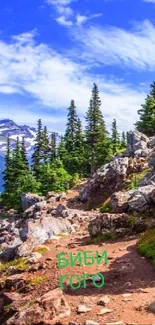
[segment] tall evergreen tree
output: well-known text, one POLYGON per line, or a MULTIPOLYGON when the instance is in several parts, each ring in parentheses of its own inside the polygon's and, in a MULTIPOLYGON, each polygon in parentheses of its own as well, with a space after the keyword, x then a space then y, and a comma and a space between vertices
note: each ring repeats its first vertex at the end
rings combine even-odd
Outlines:
POLYGON ((5 159, 5 169, 2 174, 3 174, 3 178, 4 184, 3 184, 5 189, 6 195, 9 195, 10 190, 12 190, 11 187, 12 176, 13 168, 11 152, 10 142, 10 138, 8 135, 7 142, 7 149, 5 159))
POLYGON ((78 125, 78 118, 76 110, 76 108, 74 100, 71 100, 71 104, 69 108, 68 109, 68 117, 67 115, 68 120, 65 134, 65 138, 66 148, 69 153, 73 152, 75 149, 75 141, 78 125))
POLYGON ((90 149, 91 161, 91 175, 93 175, 95 171, 98 164, 97 163, 97 145, 99 145, 104 142, 107 136, 107 133, 104 120, 102 115, 101 108, 101 101, 99 95, 99 91, 97 86, 94 82, 92 93, 92 98, 90 101, 90 105, 87 112, 86 117, 86 138, 89 151, 90 149))
POLYGON ((41 134, 42 141, 40 151, 40 157, 42 161, 42 162, 46 164, 48 162, 50 154, 50 143, 48 134, 47 127, 45 126, 41 134))
POLYGON ((113 154, 114 154, 116 153, 119 148, 120 150, 120 136, 118 132, 117 127, 116 119, 114 119, 112 125, 112 146, 113 154))
POLYGON ((51 162, 55 161, 57 154, 57 150, 56 145, 57 147, 56 140, 56 133, 54 132, 52 132, 51 141, 51 153, 50 160, 51 162))
POLYGON ((145 103, 142 105, 140 106, 142 107, 139 111, 138 109, 138 113, 140 117, 139 121, 135 124, 137 128, 139 131, 144 133, 149 136, 151 136, 155 135, 155 82, 152 82, 154 83, 150 86, 151 90, 150 93, 145 100, 145 103))
POLYGON ((25 140, 23 136, 21 144, 21 154, 23 162, 25 166, 25 169, 29 170, 29 163, 27 157, 26 151, 25 140))
POLYGON ((43 139, 42 122, 40 118, 38 121, 38 125, 36 138, 35 142, 34 151, 32 155, 32 169, 37 179, 39 179, 40 174, 39 170, 40 162, 41 164, 42 155, 43 143, 44 139, 43 139))

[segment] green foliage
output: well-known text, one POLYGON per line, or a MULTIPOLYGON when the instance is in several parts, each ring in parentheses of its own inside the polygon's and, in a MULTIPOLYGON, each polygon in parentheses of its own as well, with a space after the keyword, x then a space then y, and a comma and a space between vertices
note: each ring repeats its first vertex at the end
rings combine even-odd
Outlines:
POLYGON ((67 188, 68 190, 68 185, 71 179, 71 177, 68 172, 64 169, 62 162, 58 159, 55 162, 46 164, 41 164, 39 172, 40 170, 41 191, 44 195, 45 194, 49 191, 61 192, 66 190, 67 188))
POLYGON ((125 190, 129 191, 130 190, 134 190, 138 188, 141 182, 146 175, 147 173, 151 171, 151 169, 147 169, 139 173, 134 174, 136 173, 131 174, 125 185, 125 190))
POLYGON ((153 136, 155 132, 155 82, 152 82, 154 83, 150 86, 151 90, 150 93, 145 100, 145 104, 141 105, 142 108, 138 111, 138 113, 140 117, 139 121, 135 124, 137 128, 140 132, 142 132, 148 136, 153 136))
MULTIPOLYGON (((72 100, 68 111, 66 130, 64 137, 62 136, 58 148, 56 141, 56 134, 54 131, 50 139, 46 126, 43 128, 41 119, 38 120, 37 132, 34 149, 32 156, 32 168, 28 165, 24 137, 20 145, 18 137, 15 149, 11 152, 10 145, 10 138, 8 138, 7 149, 5 160, 5 171, 3 172, 4 190, 0 198, 2 203, 8 208, 13 208, 19 211, 21 210, 20 200, 23 193, 32 192, 41 195, 46 195, 48 191, 52 191, 59 192, 67 190, 78 183, 80 178, 89 176, 95 172, 97 168, 101 167, 103 164, 108 163, 114 153, 123 150, 125 145, 125 134, 122 134, 122 141, 119 146, 119 135, 117 131, 116 121, 114 120, 113 124, 112 139, 109 137, 101 110, 101 102, 97 85, 94 83, 89 107, 86 116, 86 129, 83 133, 81 122, 77 114, 74 100, 72 100)), ((104 211, 109 211, 107 206, 104 211)))
POLYGON ((115 118, 112 124, 112 137, 111 141, 113 154, 116 154, 118 150, 119 150, 121 145, 120 140, 120 136, 118 132, 117 127, 116 119, 115 118))
POLYGON ((110 240, 114 240, 118 237, 117 236, 115 233, 111 232, 107 232, 107 233, 99 235, 92 237, 90 241, 95 244, 98 243, 110 240))
POLYGON ((78 173, 74 173, 72 176, 70 183, 71 188, 72 187, 78 184, 80 179, 79 176, 79 174, 78 173))
POLYGON ((128 219, 128 222, 131 227, 132 226, 136 223, 136 218, 132 216, 128 219))
POLYGON ((150 259, 153 265, 155 266, 155 228, 150 230, 149 230, 142 234, 140 239, 137 245, 137 248, 140 253, 150 259))
POLYGON ((12 261, 4 263, 3 262, 0 266, 0 273, 1 273, 7 270, 10 266, 14 266, 16 270, 21 271, 27 269, 29 265, 30 264, 26 263, 24 258, 20 258, 16 259, 12 261))
POLYGON ((39 247, 35 249, 34 252, 37 252, 41 254, 42 255, 48 251, 49 250, 45 247, 39 247))
POLYGON ((89 158, 89 172, 90 172, 92 176, 96 170, 96 169, 101 162, 101 156, 102 158, 102 162, 104 163, 106 156, 108 152, 107 139, 107 132, 104 120, 102 115, 101 108, 101 101, 99 95, 99 91, 97 86, 94 82, 94 84, 92 92, 92 97, 90 101, 90 103, 86 116, 86 153, 89 158))
POLYGON ((103 213, 113 212, 113 210, 109 203, 110 202, 107 202, 103 204, 100 208, 100 212, 103 213))
POLYGON ((32 286, 36 287, 37 286, 41 283, 46 280, 46 277, 45 276, 42 276, 38 277, 27 280, 27 284, 30 286, 32 286))

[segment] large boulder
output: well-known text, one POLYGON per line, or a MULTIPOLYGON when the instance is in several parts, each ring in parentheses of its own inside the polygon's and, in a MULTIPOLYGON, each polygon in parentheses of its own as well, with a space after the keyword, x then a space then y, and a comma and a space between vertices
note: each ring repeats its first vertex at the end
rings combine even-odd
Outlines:
POLYGON ((119 213, 127 212, 128 208, 128 201, 130 198, 130 194, 128 192, 124 192, 118 191, 120 192, 116 192, 112 194, 111 199, 109 203, 113 211, 119 213))
POLYGON ((32 251, 32 250, 40 244, 42 244, 48 240, 54 238, 59 235, 63 233, 67 234, 72 232, 73 231, 73 227, 69 221, 68 220, 64 220, 60 218, 48 217, 44 216, 39 219, 26 221, 25 225, 24 226, 21 230, 20 235, 21 238, 24 242, 18 247, 16 252, 17 256, 28 256, 32 251))
POLYGON ((35 204, 35 203, 40 202, 44 200, 44 197, 41 197, 36 194, 30 193, 26 193, 28 194, 23 194, 21 198, 21 202, 23 211, 27 210, 27 209, 35 204))
MULTIPOLYGON (((136 130, 135 131, 131 131, 127 133, 127 148, 125 154, 126 155, 130 157, 135 157, 135 151, 137 157, 138 151, 140 155, 140 150, 145 150, 147 149, 149 141, 149 138, 147 136, 140 132, 136 130)), ((142 155, 142 151, 141 152, 142 155)))
POLYGON ((148 185, 146 186, 140 187, 136 190, 130 192, 131 195, 129 201, 128 200, 129 210, 134 211, 141 212, 139 211, 143 212, 147 210, 152 206, 154 205, 153 198, 154 200, 155 187, 152 185, 148 185))
POLYGON ((119 158, 114 160, 100 168, 94 175, 87 183, 80 193, 79 198, 82 202, 87 202, 91 206, 101 203, 104 201, 115 192, 122 190, 124 183, 125 179, 127 178, 129 174, 133 173, 140 172, 147 168, 148 164, 144 158, 133 158, 125 157, 123 158, 119 158))
POLYGON ((139 233, 145 230, 146 229, 146 225, 144 221, 140 220, 136 220, 132 219, 129 215, 124 213, 120 214, 115 214, 105 213, 97 216, 95 219, 91 220, 88 226, 88 230, 91 237, 94 237, 104 235, 108 233, 116 234, 120 237, 124 237, 126 235, 130 235, 134 233, 139 233))

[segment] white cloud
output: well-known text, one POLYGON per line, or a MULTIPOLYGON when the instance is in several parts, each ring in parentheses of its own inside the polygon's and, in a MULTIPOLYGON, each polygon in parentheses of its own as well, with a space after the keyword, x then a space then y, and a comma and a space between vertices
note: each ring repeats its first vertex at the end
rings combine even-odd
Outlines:
POLYGON ((155 27, 150 21, 146 20, 139 24, 134 24, 132 30, 127 30, 111 26, 105 28, 101 27, 101 28, 92 27, 79 30, 78 28, 74 33, 75 37, 81 44, 80 52, 82 52, 85 59, 89 59, 93 60, 102 64, 111 65, 124 65, 139 70, 154 70, 155 66, 155 27))
MULTIPOLYGON (((103 114, 105 115, 107 122, 111 124, 112 118, 118 119, 120 128, 129 129, 136 120, 137 112, 146 95, 142 87, 136 91, 129 86, 124 84, 120 81, 100 76, 95 76, 89 73, 86 66, 79 64, 56 52, 44 44, 36 45, 32 37, 27 37, 27 43, 24 35, 19 35, 19 37, 13 38, 11 43, 8 44, 3 41, 0 42, 0 92, 5 94, 14 92, 22 94, 26 94, 37 100, 38 104, 38 112, 36 112, 37 105, 34 105, 27 115, 27 122, 32 122, 32 118, 43 114, 49 124, 49 111, 51 115, 56 114, 60 116, 60 121, 66 112, 66 108, 69 106, 71 98, 75 100, 78 112, 81 117, 84 116, 89 104, 93 82, 97 82, 98 84, 103 105, 103 114), (44 114, 40 108, 40 107, 44 108, 44 114)), ((10 107, 8 115, 13 115, 14 119, 25 113, 25 108, 21 109, 17 113, 17 109, 10 107)), ((58 129, 65 127, 66 119, 62 122, 57 124, 58 129)), ((3 114, 5 117, 8 113, 4 110, 3 114)))
POLYGON ((76 15, 76 19, 77 25, 81 25, 85 22, 92 19, 99 17, 103 15, 102 13, 97 13, 99 14, 95 14, 88 16, 78 14, 76 15))
POLYGON ((65 16, 61 16, 58 18, 56 18, 56 21, 61 25, 68 26, 72 26, 73 24, 74 23, 70 20, 67 20, 65 16))

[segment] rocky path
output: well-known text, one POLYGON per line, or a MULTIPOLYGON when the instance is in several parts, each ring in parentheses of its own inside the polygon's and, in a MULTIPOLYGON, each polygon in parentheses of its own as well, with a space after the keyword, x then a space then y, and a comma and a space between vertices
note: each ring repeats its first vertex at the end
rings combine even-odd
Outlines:
MULTIPOLYGON (((81 224, 80 229, 75 233, 57 240, 51 240, 45 244, 48 248, 39 261, 33 264, 21 274, 17 274, 17 281, 13 278, 9 280, 9 275, 5 278, 9 284, 4 291, 8 293, 20 293, 21 297, 26 298, 28 303, 32 306, 37 299, 51 290, 59 287, 59 276, 64 275, 69 276, 76 275, 82 276, 85 272, 93 275, 99 273, 103 274, 105 282, 103 288, 97 288, 93 285, 92 280, 87 280, 86 284, 86 288, 72 289, 67 278, 63 281, 64 286, 63 290, 65 298, 71 308, 71 312, 69 317, 62 318, 60 322, 53 324, 60 325, 104 325, 114 323, 118 325, 125 324, 141 324, 153 325, 155 322, 155 306, 154 309, 154 314, 146 309, 155 299, 155 271, 149 261, 145 258, 139 255, 136 250, 136 245, 138 238, 130 238, 113 242, 101 243, 97 244, 91 243, 87 232, 85 229, 85 225, 81 224), (73 267, 69 265, 65 268, 58 268, 57 254, 65 252, 67 257, 72 253, 74 258, 79 251, 83 255, 83 251, 90 251, 89 255, 96 257, 96 250, 102 255, 103 251, 107 251, 109 263, 106 265, 103 259, 100 264, 89 265, 85 266, 83 261, 82 266, 78 265, 78 261, 73 267), (39 278, 43 280, 35 286, 28 286, 24 284, 26 279, 37 279, 39 278)), ((8 323, 7 319, 13 315, 7 311, 4 316, 0 315, 0 324, 7 325, 18 323, 8 323)), ((69 193, 69 200, 79 193, 76 190, 69 193)), ((38 316, 38 324, 44 324, 40 316, 38 316)), ((36 325, 29 320, 28 325, 36 325)), ((3 301, 6 294, 3 291, 3 301)), ((77 285, 76 281, 72 281, 74 285, 77 285)), ((17 302, 17 306, 16 310, 19 311, 17 302)), ((24 324, 19 322, 19 325, 24 324)))
MULTIPOLYGON (((126 324, 153 324, 155 321, 155 315, 147 311, 146 307, 155 300, 155 271, 148 261, 137 253, 135 247, 137 239, 132 239, 125 241, 95 245, 87 245, 87 236, 77 234, 61 240, 52 241, 48 243, 49 251, 45 253, 40 262, 43 269, 37 270, 34 265, 29 273, 25 272, 24 275, 30 278, 43 277, 47 277, 37 288, 28 290, 29 301, 33 301, 38 297, 59 286, 59 275, 68 275, 70 276, 74 274, 81 275, 84 273, 89 273, 93 275, 100 272, 104 275, 105 281, 105 285, 100 289, 94 287, 91 281, 87 281, 87 288, 81 288, 74 291, 69 285, 69 279, 63 282, 65 285, 63 290, 67 301, 71 309, 71 313, 70 317, 64 318, 59 324, 65 325, 74 324, 83 325, 85 321, 91 320, 101 325, 118 322, 126 324), (94 257, 97 250, 101 254, 105 250, 108 252, 109 262, 106 266, 103 260, 100 265, 95 264, 90 266, 69 266, 63 269, 59 269, 57 265, 57 259, 56 255, 61 252, 71 253, 86 251, 91 251, 94 257)), ((13 291, 14 283, 12 283, 11 291, 13 291)))
MULTIPOLYGON (((83 288, 74 290, 70 288, 68 279, 66 281, 66 285, 64 290, 68 302, 71 307, 72 312, 70 317, 62 322, 63 325, 68 324, 69 321, 75 321, 81 324, 87 320, 93 320, 102 325, 109 323, 118 322, 141 324, 153 324, 155 321, 155 315, 146 311, 146 307, 155 299, 155 271, 148 261, 137 253, 135 247, 137 239, 133 239, 126 241, 96 245, 86 245, 87 238, 82 235, 77 235, 63 240, 63 243, 52 244, 51 249, 47 255, 51 258, 55 259, 55 255, 60 252, 75 253, 85 251, 92 251, 94 257, 97 250, 101 253, 105 250, 108 252, 109 262, 106 266, 103 261, 100 265, 95 264, 91 266, 81 266, 67 267, 64 269, 57 269, 57 274, 55 274, 55 280, 58 284, 59 275, 70 275, 74 274, 81 275, 84 273, 89 273, 93 275, 100 272, 104 275, 105 281, 105 285, 100 289, 94 287, 91 281, 87 283, 87 288, 83 288), (100 299, 105 295, 109 297, 109 303, 105 302, 105 306, 98 305, 100 299), (84 305, 85 312, 78 312, 78 308, 80 304, 84 305)), ((48 271, 53 273, 53 269, 48 271)))

